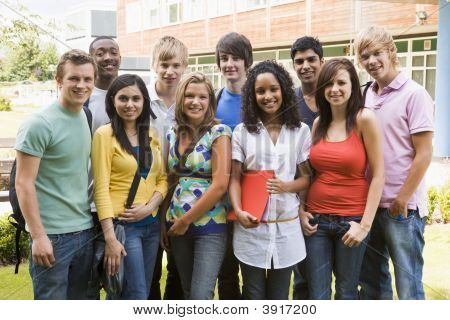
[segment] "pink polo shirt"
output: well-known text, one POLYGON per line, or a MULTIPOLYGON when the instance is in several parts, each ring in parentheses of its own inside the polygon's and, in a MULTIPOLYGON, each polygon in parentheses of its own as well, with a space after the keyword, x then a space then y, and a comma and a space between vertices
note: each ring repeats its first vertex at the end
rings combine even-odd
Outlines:
MULTIPOLYGON (((401 71, 394 80, 386 87, 382 91, 379 96, 376 91, 378 86, 375 81, 367 91, 366 106, 374 110, 379 122, 382 133, 385 171, 385 183, 379 207, 387 208, 396 197, 405 182, 415 155, 415 151, 410 135, 426 131, 434 131, 434 105, 432 99, 425 89, 409 78, 401 71)), ((426 199, 425 179, 423 179, 417 189, 409 200, 408 209, 419 209, 420 216, 424 218, 428 213, 426 199)))

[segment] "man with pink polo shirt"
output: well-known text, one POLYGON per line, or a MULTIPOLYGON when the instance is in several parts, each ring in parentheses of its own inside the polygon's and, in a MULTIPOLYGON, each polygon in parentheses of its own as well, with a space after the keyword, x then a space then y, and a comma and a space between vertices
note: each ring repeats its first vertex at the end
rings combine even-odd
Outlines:
POLYGON ((355 41, 355 47, 359 63, 363 66, 375 81, 368 87, 365 105, 373 110, 378 118, 382 133, 385 168, 385 185, 377 214, 373 224, 361 272, 360 281, 361 288, 360 295, 362 299, 392 299, 393 297, 388 261, 391 257, 394 267, 396 289, 399 299, 425 299, 422 281, 424 234, 425 221, 427 215, 426 194, 424 176, 432 158, 432 140, 434 128, 434 110, 433 101, 425 89, 410 79, 402 72, 397 69, 398 62, 396 54, 396 49, 392 36, 382 28, 370 27, 360 32, 355 41))

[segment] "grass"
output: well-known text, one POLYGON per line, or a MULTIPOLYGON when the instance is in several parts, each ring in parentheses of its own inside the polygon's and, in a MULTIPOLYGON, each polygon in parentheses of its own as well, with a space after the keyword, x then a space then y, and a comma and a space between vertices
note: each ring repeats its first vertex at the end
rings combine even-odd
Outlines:
MULTIPOLYGON (((424 253, 424 257, 425 263, 423 280, 426 297, 427 299, 436 300, 450 299, 450 257, 449 253, 450 243, 450 224, 440 225, 427 225, 425 234, 426 242, 424 253)), ((31 280, 28 271, 28 263, 22 263, 19 269, 19 275, 14 275, 14 266, 10 266, 0 267, 0 300, 25 300, 33 298, 31 280)), ((161 288, 164 288, 166 280, 166 271, 164 267, 161 282, 161 288)), ((217 289, 216 291, 216 300, 217 298, 217 289)), ((163 263, 165 266, 165 259, 163 263)), ((104 299, 104 292, 102 296, 104 299)))

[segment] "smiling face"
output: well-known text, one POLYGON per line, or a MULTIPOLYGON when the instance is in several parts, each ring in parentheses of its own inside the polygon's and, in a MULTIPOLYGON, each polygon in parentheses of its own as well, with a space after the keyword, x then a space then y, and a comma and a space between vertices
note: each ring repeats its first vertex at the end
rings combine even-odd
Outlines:
POLYGON ((375 81, 390 82, 389 80, 396 75, 396 70, 395 66, 392 62, 392 57, 387 49, 371 49, 367 48, 361 52, 360 59, 361 64, 369 74, 375 81))
POLYGON ((344 69, 340 69, 331 81, 327 85, 324 90, 325 98, 330 104, 331 107, 346 107, 351 96, 352 92, 352 87, 351 82, 350 75, 348 71, 344 69))
POLYGON ((282 102, 282 93, 279 81, 277 79, 272 73, 261 73, 256 77, 255 84, 255 96, 258 107, 267 115, 272 115, 276 114, 280 110, 282 102))
POLYGON ((308 84, 316 84, 321 68, 323 64, 323 59, 320 59, 318 54, 311 49, 303 51, 296 51, 293 61, 293 65, 299 79, 303 85, 308 84))
POLYGON ((114 97, 114 106, 119 117, 125 122, 129 122, 134 123, 141 114, 143 109, 144 102, 144 98, 142 93, 137 85, 134 85, 125 87, 118 91, 114 97))
POLYGON ((61 90, 59 100, 63 106, 71 110, 76 110, 81 108, 83 104, 88 98, 92 92, 94 85, 94 80, 95 76, 94 67, 91 63, 87 63, 79 65, 76 65, 69 61, 64 64, 62 78, 56 76, 56 80, 59 88, 61 90))
POLYGON ((184 93, 183 108, 183 112, 187 119, 192 125, 197 126, 203 122, 205 115, 208 110, 210 101, 209 93, 207 87, 205 83, 189 83, 186 88, 184 93))
POLYGON ((98 66, 98 77, 101 79, 112 79, 117 77, 120 65, 121 59, 119 48, 116 42, 110 39, 102 39, 97 41, 92 44, 91 54, 94 58, 98 66))
POLYGON ((222 73, 226 80, 232 82, 236 82, 245 79, 246 75, 245 60, 241 58, 231 54, 220 52, 219 55, 219 63, 220 69, 222 73))
POLYGON ((174 57, 174 58, 167 60, 162 61, 158 61, 155 65, 155 72, 157 73, 158 81, 161 84, 165 87, 169 88, 170 87, 176 87, 178 84, 186 68, 186 66, 179 57, 174 57))

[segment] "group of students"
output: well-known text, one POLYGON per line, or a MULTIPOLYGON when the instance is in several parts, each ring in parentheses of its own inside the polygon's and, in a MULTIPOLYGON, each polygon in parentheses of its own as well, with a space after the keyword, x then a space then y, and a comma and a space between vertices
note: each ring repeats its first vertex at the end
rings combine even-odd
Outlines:
POLYGON ((213 299, 217 279, 220 299, 288 299, 291 276, 294 271, 294 299, 331 299, 332 272, 335 276, 335 299, 393 299, 388 260, 392 257, 398 296, 402 299, 424 299, 422 280, 424 233, 426 210, 423 178, 431 159, 433 123, 433 103, 428 93, 399 70, 395 44, 391 36, 382 28, 370 27, 360 32, 354 43, 358 61, 374 80, 362 94, 357 72, 349 59, 324 60, 322 46, 316 38, 306 36, 296 40, 291 49, 293 65, 302 87, 295 89, 290 74, 277 61, 264 61, 253 65, 251 43, 245 36, 234 32, 224 35, 216 45, 216 61, 227 85, 216 93, 210 80, 200 72, 183 75, 187 66, 188 50, 182 42, 170 36, 161 37, 154 47, 152 63, 156 76, 147 87, 139 76, 127 74, 119 76, 120 52, 117 43, 109 37, 99 37, 89 46, 90 55, 76 49, 64 54, 58 65, 56 79, 61 92, 58 101, 29 118, 20 128, 16 139, 17 163, 16 190, 31 236, 30 270, 35 299, 97 299, 100 287, 91 278, 95 236, 103 235, 105 246, 103 265, 111 276, 124 268, 124 286, 119 299, 161 299, 159 284, 163 248, 167 252, 168 272, 164 299, 213 299), (243 209, 241 182, 245 175, 269 170, 275 174, 267 181, 268 200, 260 219, 243 209), (93 113, 92 147, 88 123, 82 109, 84 104, 93 113), (126 239, 123 245, 114 234, 114 224, 123 224, 126 239), (134 202, 126 205, 135 174, 139 180, 134 202), (226 221, 230 210, 234 210, 236 221, 226 221), (243 288, 239 286, 239 268, 242 276, 243 288), (88 200, 88 183, 93 186, 88 200), (101 224, 94 228, 96 217, 101 224))

